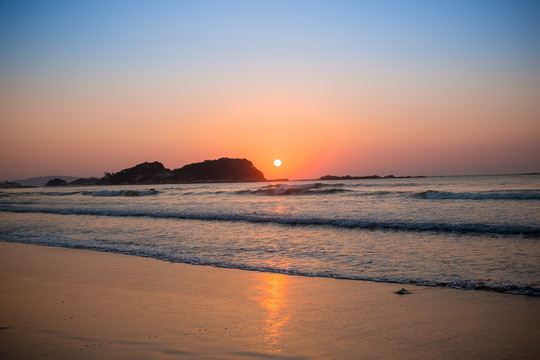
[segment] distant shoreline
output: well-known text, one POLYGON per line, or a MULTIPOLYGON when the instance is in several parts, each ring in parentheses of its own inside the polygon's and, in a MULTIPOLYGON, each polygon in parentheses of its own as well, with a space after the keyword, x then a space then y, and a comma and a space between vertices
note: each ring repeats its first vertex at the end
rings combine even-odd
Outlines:
POLYGON ((392 175, 382 176, 377 175, 365 176, 352 176, 348 175, 344 176, 327 175, 319 178, 318 180, 360 180, 369 179, 367 180, 374 179, 393 179, 414 178, 424 178, 427 176, 396 176, 392 175))
MULTIPOLYGON (((527 173, 499 174, 487 174, 473 175, 469 174, 461 175, 429 175, 399 176, 390 175, 382 176, 377 175, 363 176, 355 176, 347 175, 343 176, 333 175, 326 175, 319 178, 301 179, 289 179, 285 178, 277 179, 253 180, 206 180, 179 182, 162 183, 116 184, 117 185, 158 185, 191 184, 226 183, 270 182, 303 181, 301 182, 312 181, 327 181, 350 180, 364 180, 407 179, 426 178, 449 177, 488 176, 531 176, 540 175, 540 172, 529 172, 527 173)), ((61 179, 66 178, 74 178, 78 180, 91 179, 93 178, 78 178, 70 176, 46 176, 14 181, 8 181, 0 182, 0 189, 24 188, 52 187, 43 185, 27 185, 19 183, 38 179, 48 178, 51 180, 57 178, 61 179)), ((73 181, 57 187, 95 186, 106 186, 112 184, 73 184, 73 181)))

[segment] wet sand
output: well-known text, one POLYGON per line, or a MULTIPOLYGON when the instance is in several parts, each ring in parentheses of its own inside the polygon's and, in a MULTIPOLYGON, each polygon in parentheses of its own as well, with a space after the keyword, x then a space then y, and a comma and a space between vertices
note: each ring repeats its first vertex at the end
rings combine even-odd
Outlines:
POLYGON ((517 295, 322 278, 312 278, 169 263, 152 259, 108 253, 7 243, 0 243, 0 358, 5 359, 121 359, 177 358, 196 359, 276 358, 299 359, 478 359, 539 359, 540 353, 540 298, 517 295), (403 286, 411 293, 404 295, 396 294, 403 286))

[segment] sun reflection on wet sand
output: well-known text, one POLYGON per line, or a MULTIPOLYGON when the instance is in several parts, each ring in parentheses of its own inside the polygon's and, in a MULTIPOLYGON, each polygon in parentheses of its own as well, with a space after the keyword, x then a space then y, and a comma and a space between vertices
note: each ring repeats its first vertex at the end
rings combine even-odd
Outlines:
POLYGON ((268 353, 279 353, 283 351, 281 342, 283 334, 283 327, 289 322, 290 316, 287 310, 288 276, 280 274, 264 274, 260 286, 262 293, 257 299, 262 308, 266 311, 266 317, 264 325, 261 330, 261 342, 266 346, 268 353))

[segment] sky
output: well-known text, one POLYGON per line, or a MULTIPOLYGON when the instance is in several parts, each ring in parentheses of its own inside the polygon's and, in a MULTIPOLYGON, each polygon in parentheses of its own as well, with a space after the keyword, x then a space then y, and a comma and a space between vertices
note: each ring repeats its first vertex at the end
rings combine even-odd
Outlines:
POLYGON ((169 168, 220 157, 247 158, 269 178, 305 179, 328 175, 444 175, 540 172, 540 1, 507 0, 443 0, 273 1, 62 0, 0 0, 0 181, 48 175, 100 176, 148 161, 159 161, 169 168), (279 168, 272 164, 278 157, 283 163, 279 168))

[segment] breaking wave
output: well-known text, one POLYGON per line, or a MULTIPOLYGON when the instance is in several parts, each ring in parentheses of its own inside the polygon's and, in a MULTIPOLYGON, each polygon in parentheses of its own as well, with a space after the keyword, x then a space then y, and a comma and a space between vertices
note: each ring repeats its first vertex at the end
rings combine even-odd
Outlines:
POLYGON ((347 219, 338 219, 307 217, 282 217, 254 214, 219 214, 203 213, 173 212, 167 211, 155 212, 133 209, 120 210, 89 208, 43 208, 35 207, 23 208, 8 206, 0 206, 0 211, 16 213, 43 213, 65 215, 87 215, 117 217, 135 217, 164 218, 186 220, 246 222, 251 223, 264 223, 294 226, 326 226, 335 228, 369 230, 384 230, 403 231, 459 233, 482 234, 511 235, 518 235, 534 237, 540 237, 540 227, 525 225, 486 224, 480 223, 446 223, 424 222, 388 221, 378 221, 347 219))
POLYGON ((159 193, 159 191, 152 189, 140 191, 136 190, 108 190, 104 190, 88 191, 82 191, 60 192, 43 192, 42 194, 49 196, 68 196, 72 195, 81 194, 86 196, 105 197, 123 196, 130 197, 140 196, 155 195, 159 193))
MULTIPOLYGON (((419 192, 408 190, 384 190, 366 191, 366 189, 359 189, 358 183, 353 186, 343 183, 307 183, 305 184, 276 184, 266 185, 256 189, 249 189, 233 191, 220 190, 212 191, 183 191, 182 195, 232 195, 292 196, 344 194, 356 197, 405 197, 423 200, 472 200, 476 201, 487 200, 540 200, 540 189, 531 189, 496 191, 457 192, 437 190, 430 190, 419 192)), ((131 197, 156 195, 161 192, 152 188, 147 190, 116 190, 104 189, 100 190, 41 192, 41 195, 50 196, 66 196, 79 195, 99 197, 113 197, 118 196, 131 197)), ((1 196, 14 197, 29 195, 29 193, 16 193, 6 194, 0 193, 1 196)))
POLYGON ((285 196, 292 195, 320 195, 346 193, 351 196, 368 197, 386 197, 390 196, 407 197, 430 200, 540 200, 540 190, 517 190, 495 191, 462 192, 440 191, 430 190, 418 192, 404 190, 398 191, 383 190, 377 191, 362 191, 356 183, 354 186, 342 183, 311 183, 302 185, 292 184, 279 184, 267 185, 255 190, 240 190, 232 194, 245 195, 285 196))
POLYGON ((132 190, 107 190, 91 191, 83 192, 82 195, 87 195, 99 197, 122 196, 126 196, 130 197, 139 196, 155 195, 160 192, 154 189, 150 189, 142 191, 132 190))
POLYGON ((448 199, 465 200, 540 200, 540 190, 519 190, 497 191, 464 192, 457 192, 459 193, 444 191, 437 191, 429 190, 424 192, 418 193, 418 197, 431 200, 444 200, 448 199))
POLYGON ((242 195, 247 194, 251 194, 273 196, 300 195, 309 195, 332 194, 347 192, 352 192, 353 190, 341 188, 347 186, 344 184, 331 184, 314 183, 310 184, 295 185, 285 184, 267 185, 255 190, 241 190, 234 193, 242 195))
POLYGON ((329 278, 362 281, 368 281, 390 283, 409 284, 421 286, 442 287, 466 290, 477 290, 531 296, 540 296, 540 288, 524 284, 499 281, 490 281, 455 279, 415 278, 384 276, 383 274, 372 276, 355 275, 345 272, 321 270, 317 271, 304 270, 288 267, 268 265, 248 265, 225 259, 217 259, 204 256, 195 256, 179 251, 164 250, 153 247, 138 247, 124 246, 120 244, 85 244, 67 239, 41 237, 32 239, 14 238, 0 241, 79 249, 122 254, 156 259, 173 263, 181 263, 251 271, 275 273, 300 276, 329 278))
POLYGON ((71 195, 80 194, 83 192, 79 191, 68 191, 66 192, 42 192, 43 195, 52 196, 67 196, 71 195))

